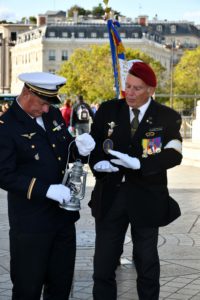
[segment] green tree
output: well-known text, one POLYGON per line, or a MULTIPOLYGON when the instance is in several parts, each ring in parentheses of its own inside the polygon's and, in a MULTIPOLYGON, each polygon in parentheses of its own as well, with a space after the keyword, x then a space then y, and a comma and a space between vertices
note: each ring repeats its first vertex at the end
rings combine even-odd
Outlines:
POLYGON ((27 22, 27 21, 31 24, 36 24, 37 22, 37 18, 34 16, 29 16, 31 17, 26 18, 28 17, 22 17, 21 22, 22 23, 26 24, 27 22))
POLYGON ((29 19, 30 24, 35 24, 33 25, 37 24, 37 18, 34 16, 30 16, 29 19))
POLYGON ((68 17, 71 18, 73 17, 73 13, 74 11, 78 11, 78 15, 82 15, 84 16, 90 14, 88 13, 92 13, 91 12, 87 10, 87 11, 83 8, 77 5, 75 5, 71 7, 68 11, 68 17))
MULTIPOLYGON (((200 95, 200 47, 199 47, 194 50, 189 50, 185 51, 184 55, 182 56, 180 61, 175 68, 173 76, 174 94, 196 95, 200 95)), ((176 106, 180 106, 180 102, 182 105, 183 109, 192 108, 194 104, 194 99, 192 98, 185 98, 184 100, 180 98, 180 99, 176 98, 175 101, 176 106)))
MULTIPOLYGON (((67 62, 63 63, 58 73, 59 74, 67 78, 67 82, 65 86, 61 89, 61 93, 64 93, 71 96, 79 94, 83 94, 84 98, 91 102, 96 101, 100 102, 105 100, 110 99, 115 97, 114 85, 114 81, 110 49, 109 45, 105 45, 101 46, 94 45, 87 49, 76 49, 67 62)), ((164 69, 160 64, 161 63, 155 61, 151 58, 138 50, 133 50, 127 47, 126 52, 127 60, 137 58, 141 59, 146 62, 151 64, 159 78, 164 69)))
POLYGON ((105 12, 104 8, 103 8, 101 3, 99 3, 99 5, 95 7, 93 7, 92 11, 92 15, 98 18, 102 17, 105 13, 105 12))
POLYGON ((114 98, 114 93, 113 88, 114 82, 112 74, 112 67, 111 63, 110 50, 108 46, 98 46, 94 45, 87 49, 76 49, 68 61, 63 64, 60 69, 59 74, 67 78, 67 84, 62 88, 61 92, 65 93, 69 95, 73 95, 82 94, 87 100, 91 101, 95 101, 105 99, 114 98))

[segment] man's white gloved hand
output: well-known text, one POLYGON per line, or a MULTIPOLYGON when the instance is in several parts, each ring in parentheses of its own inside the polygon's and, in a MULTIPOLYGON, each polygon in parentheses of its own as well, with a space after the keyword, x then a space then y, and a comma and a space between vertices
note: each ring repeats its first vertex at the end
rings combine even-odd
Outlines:
POLYGON ((140 163, 139 159, 132 157, 127 154, 122 153, 117 151, 112 150, 108 150, 108 152, 112 155, 117 157, 119 159, 111 159, 111 162, 116 163, 114 164, 120 165, 124 167, 133 169, 135 170, 140 169, 141 166, 140 163))
POLYGON ((47 192, 46 197, 50 198, 51 199, 57 201, 61 204, 69 202, 71 198, 70 191, 70 189, 64 185, 62 184, 53 184, 55 185, 50 185, 50 186, 47 192))
POLYGON ((88 134, 88 133, 84 133, 76 137, 75 142, 78 149, 79 154, 83 156, 85 156, 89 155, 92 150, 93 150, 95 146, 95 142, 91 135, 88 134))
POLYGON ((108 172, 108 173, 120 171, 118 170, 120 169, 112 165, 109 161, 103 160, 104 161, 100 161, 93 166, 95 167, 93 167, 95 171, 100 172, 108 172))

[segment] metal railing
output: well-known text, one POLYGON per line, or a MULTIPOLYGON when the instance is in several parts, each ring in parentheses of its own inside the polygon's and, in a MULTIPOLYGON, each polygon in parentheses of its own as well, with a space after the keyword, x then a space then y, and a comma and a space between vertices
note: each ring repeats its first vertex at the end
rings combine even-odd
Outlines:
POLYGON ((183 138, 191 138, 192 136, 192 122, 194 118, 195 117, 189 116, 182 116, 181 134, 183 138))

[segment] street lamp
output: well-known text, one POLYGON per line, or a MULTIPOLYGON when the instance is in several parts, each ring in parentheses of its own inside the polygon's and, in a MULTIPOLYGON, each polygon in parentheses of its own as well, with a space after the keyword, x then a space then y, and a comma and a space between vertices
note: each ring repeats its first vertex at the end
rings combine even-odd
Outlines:
POLYGON ((172 42, 171 49, 170 64, 170 107, 173 108, 173 72, 174 56, 174 42, 172 42))

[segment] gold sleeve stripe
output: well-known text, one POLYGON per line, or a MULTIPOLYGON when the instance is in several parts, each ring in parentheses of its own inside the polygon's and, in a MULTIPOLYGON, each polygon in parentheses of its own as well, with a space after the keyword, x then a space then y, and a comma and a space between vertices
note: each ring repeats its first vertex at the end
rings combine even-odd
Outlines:
POLYGON ((27 197, 30 201, 32 192, 35 182, 36 182, 36 178, 32 178, 32 179, 29 186, 27 194, 27 197))

